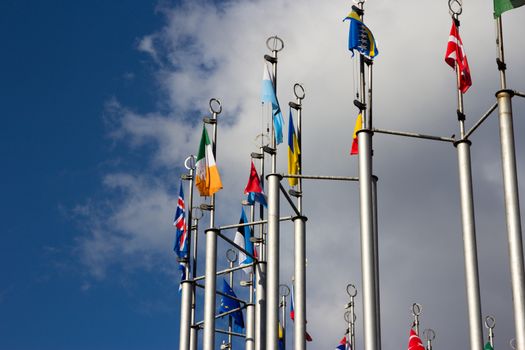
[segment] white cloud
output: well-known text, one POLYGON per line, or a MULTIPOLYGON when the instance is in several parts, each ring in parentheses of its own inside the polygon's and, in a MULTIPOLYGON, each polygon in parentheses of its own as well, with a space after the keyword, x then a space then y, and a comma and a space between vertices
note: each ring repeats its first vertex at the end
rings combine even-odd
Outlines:
MULTIPOLYGON (((203 2, 187 2, 174 8, 162 7, 167 24, 156 33, 144 35, 137 48, 151 55, 158 71, 155 77, 168 98, 169 115, 154 111, 142 115, 113 101, 107 106, 112 136, 136 150, 153 144, 152 161, 144 165, 144 173, 111 173, 103 179, 106 190, 118 193, 117 200, 107 203, 108 211, 96 216, 89 235, 80 241, 86 263, 100 278, 113 263, 148 269, 162 261, 172 245, 170 221, 175 201, 173 188, 178 182, 173 171, 180 170, 186 156, 196 151, 201 127, 197 120, 208 113, 208 101, 212 96, 222 99, 224 110, 219 116, 218 161, 225 189, 217 197, 219 224, 236 223, 242 190, 248 175, 250 152, 257 150, 253 140, 267 123, 260 105, 259 93, 265 38, 276 33, 285 40, 285 49, 279 54, 278 93, 285 114, 295 81, 303 83, 306 91, 303 126, 304 173, 313 174, 357 175, 357 160, 348 154, 356 111, 353 105, 352 61, 345 47, 348 24, 340 22, 348 11, 349 1, 334 2, 269 0, 265 1, 229 1, 220 5, 203 2), (170 176, 158 176, 159 171, 171 171, 170 176)), ((423 326, 437 329, 439 348, 467 347, 468 341, 456 155, 452 145, 377 135, 374 139, 374 172, 380 177, 379 191, 383 349, 388 350, 405 347, 410 319, 409 306, 416 301, 424 304, 423 326)), ((446 3, 410 0, 401 4, 383 0, 366 2, 366 21, 378 40, 380 53, 374 65, 374 121, 377 127, 449 136, 458 131, 455 110, 454 74, 443 61, 450 24, 446 3)), ((305 213, 308 217, 308 326, 317 346, 333 346, 342 335, 346 283, 354 282, 360 287, 360 253, 358 193, 355 184, 310 183, 305 184, 305 213)), ((496 346, 503 346, 513 334, 512 313, 508 289, 509 281, 503 205, 489 201, 500 189, 498 182, 499 160, 480 153, 487 139, 497 140, 497 125, 491 123, 483 137, 474 138, 473 167, 484 314, 493 312, 499 320, 496 346)), ((498 89, 493 25, 488 4, 465 3, 461 29, 475 84, 464 98, 469 126, 494 102, 494 92, 498 89)), ((525 82, 525 70, 521 62, 525 49, 518 34, 521 23, 515 13, 504 18, 510 83, 525 82)), ((282 224, 283 283, 288 281, 292 271, 292 225, 282 224)), ((279 169, 284 173, 286 149, 284 144, 279 147, 279 169)), ((358 308, 359 342, 361 347, 362 313, 358 308)), ((523 102, 516 101, 515 112, 523 114, 523 102)), ((523 130, 523 121, 516 118, 516 130, 523 130)))

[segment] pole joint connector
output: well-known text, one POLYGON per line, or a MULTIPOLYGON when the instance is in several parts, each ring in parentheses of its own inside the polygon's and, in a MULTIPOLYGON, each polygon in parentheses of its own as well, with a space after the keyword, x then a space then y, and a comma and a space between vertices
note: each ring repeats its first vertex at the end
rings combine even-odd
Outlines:
POLYGON ((299 104, 291 101, 289 103, 289 107, 294 109, 296 110, 300 110, 302 109, 302 105, 299 104))
POLYGON ((506 63, 501 60, 500 58, 496 58, 496 60, 497 66, 499 71, 505 71, 507 67, 506 63))
POLYGON ((352 10, 354 10, 359 16, 363 16, 364 12, 365 11, 357 6, 353 5, 352 6, 352 10))
POLYGON ((205 117, 203 117, 203 122, 206 124, 211 124, 209 125, 217 124, 217 119, 213 118, 205 117))
POLYGON ((267 54, 266 55, 265 53, 264 58, 267 62, 272 63, 272 64, 277 63, 278 59, 277 58, 267 54))
POLYGON ((271 155, 277 154, 276 153, 276 149, 266 145, 267 146, 263 146, 263 151, 271 155))
POLYGON ((458 109, 457 112, 458 121, 465 121, 466 117, 465 114, 458 109))
POLYGON ((361 111, 366 110, 367 105, 365 104, 367 103, 364 103, 356 99, 353 102, 356 107, 361 111))

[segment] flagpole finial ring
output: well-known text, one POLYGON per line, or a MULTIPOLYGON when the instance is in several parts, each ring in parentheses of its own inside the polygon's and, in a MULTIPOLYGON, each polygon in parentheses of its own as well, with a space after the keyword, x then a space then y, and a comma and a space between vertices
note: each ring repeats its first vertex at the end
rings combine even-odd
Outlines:
POLYGON ((411 309, 412 312, 414 316, 418 316, 420 315, 422 311, 422 307, 421 304, 417 303, 413 303, 411 309))
POLYGON ((486 328, 491 329, 495 328, 496 321, 494 316, 490 315, 489 315, 485 317, 485 324, 486 328))
POLYGON ((355 323, 356 321, 356 315, 354 312, 353 317, 353 321, 351 317, 352 316, 352 312, 350 311, 346 311, 344 315, 344 318, 347 323, 355 323))
POLYGON ((236 251, 232 249, 228 249, 226 252, 226 257, 229 262, 233 263, 237 261, 238 255, 236 251))
POLYGON ((448 3, 450 14, 457 19, 460 14, 461 16, 462 10, 462 0, 448 0, 448 3))
POLYGON ((273 36, 269 37, 266 41, 266 45, 269 50, 273 52, 273 51, 278 52, 284 49, 284 42, 281 38, 276 35, 273 36))
POLYGON ((514 338, 512 338, 509 343, 511 348, 514 349, 516 349, 517 344, 516 343, 516 339, 514 338))
POLYGON ((303 85, 299 83, 295 83, 293 88, 294 94, 297 99, 301 100, 305 98, 305 91, 303 85))
POLYGON ((367 1, 365 0, 353 0, 354 3, 358 5, 363 4, 367 1))
POLYGON ((351 297, 355 297, 357 294, 357 290, 354 284, 348 284, 346 288, 347 294, 351 297))
POLYGON ((426 341, 432 341, 434 340, 436 335, 434 330, 430 328, 428 328, 423 331, 423 334, 426 341))
POLYGON ((195 160, 195 156, 193 155, 189 155, 185 160, 184 164, 186 169, 189 170, 194 170, 195 168, 195 164, 196 164, 195 160))
POLYGON ((290 289, 287 285, 283 284, 280 284, 279 287, 279 292, 281 296, 287 297, 290 293, 290 289))
POLYGON ((222 111, 222 105, 219 99, 215 98, 211 98, 209 102, 210 112, 216 114, 220 114, 222 111))
POLYGON ((204 214, 203 210, 199 207, 192 207, 192 218, 198 221, 199 220, 204 216, 204 214), (196 214, 197 213, 199 214, 196 214))

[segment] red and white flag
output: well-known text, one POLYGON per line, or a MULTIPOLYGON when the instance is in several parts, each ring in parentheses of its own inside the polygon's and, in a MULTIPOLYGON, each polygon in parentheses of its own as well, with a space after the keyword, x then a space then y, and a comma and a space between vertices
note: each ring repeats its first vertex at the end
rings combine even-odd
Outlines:
POLYGON ((415 329, 411 329, 410 332, 408 347, 408 350, 425 350, 425 348, 422 344, 422 341, 414 330, 415 329))
POLYGON ((463 94, 467 91, 472 84, 469 66, 466 55, 464 51, 462 41, 459 34, 458 27, 453 19, 448 43, 445 56, 445 62, 454 69, 458 69, 460 73, 459 76, 459 84, 458 88, 463 94))

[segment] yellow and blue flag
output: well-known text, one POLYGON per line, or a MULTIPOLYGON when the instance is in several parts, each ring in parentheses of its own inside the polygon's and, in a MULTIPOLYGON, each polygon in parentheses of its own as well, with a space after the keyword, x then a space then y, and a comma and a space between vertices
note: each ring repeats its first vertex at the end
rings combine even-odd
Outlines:
POLYGON ((348 48, 352 53, 352 57, 354 54, 354 50, 356 50, 362 54, 372 59, 378 55, 378 51, 376 43, 374 37, 372 33, 365 24, 361 21, 360 17, 357 12, 355 7, 353 5, 351 13, 342 21, 349 20, 350 22, 349 37, 348 48))
MULTIPOLYGON (((289 115, 288 150, 288 174, 298 174, 300 166, 299 161, 299 156, 300 152, 297 135, 294 127, 291 109, 290 110, 289 115)), ((298 178, 288 178, 289 186, 295 186, 298 182, 298 178)))

